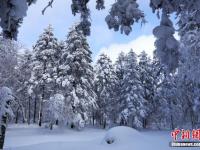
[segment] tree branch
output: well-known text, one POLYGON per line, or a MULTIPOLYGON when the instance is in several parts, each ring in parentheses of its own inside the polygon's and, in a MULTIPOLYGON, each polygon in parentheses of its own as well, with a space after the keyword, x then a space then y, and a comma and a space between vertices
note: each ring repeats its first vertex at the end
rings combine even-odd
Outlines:
POLYGON ((47 3, 49 4, 42 10, 42 14, 43 16, 45 12, 48 7, 51 7, 52 9, 52 5, 54 1, 55 0, 51 0, 47 3))

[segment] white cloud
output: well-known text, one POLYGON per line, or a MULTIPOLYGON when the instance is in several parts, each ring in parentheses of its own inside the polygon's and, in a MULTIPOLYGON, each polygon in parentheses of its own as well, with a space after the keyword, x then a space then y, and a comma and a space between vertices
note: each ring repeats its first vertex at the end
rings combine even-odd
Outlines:
POLYGON ((155 37, 152 35, 143 35, 127 43, 123 43, 123 44, 116 43, 112 44, 107 47, 105 47, 101 48, 99 52, 96 56, 95 61, 97 60, 99 55, 103 53, 107 54, 111 59, 113 61, 115 61, 118 56, 120 52, 128 53, 131 50, 129 49, 133 49, 133 50, 136 54, 140 54, 143 50, 151 57, 153 56, 153 52, 155 49, 154 43, 155 41, 155 37))

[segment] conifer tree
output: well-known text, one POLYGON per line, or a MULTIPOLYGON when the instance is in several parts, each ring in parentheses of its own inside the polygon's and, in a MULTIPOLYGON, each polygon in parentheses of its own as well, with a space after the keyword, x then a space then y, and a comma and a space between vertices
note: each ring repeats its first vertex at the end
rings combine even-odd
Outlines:
POLYGON ((116 82, 115 87, 116 98, 115 98, 117 102, 117 104, 119 105, 115 106, 115 110, 117 117, 118 124, 119 123, 123 125, 124 123, 123 118, 121 118, 120 113, 124 108, 122 107, 123 105, 124 100, 123 93, 124 92, 123 89, 124 80, 126 67, 125 68, 127 61, 126 63, 127 59, 127 56, 122 52, 121 52, 118 57, 116 62, 115 63, 116 82))
POLYGON ((115 84, 115 79, 116 81, 115 75, 114 68, 112 63, 110 59, 107 55, 103 54, 102 53, 99 57, 95 66, 95 89, 97 96, 97 103, 99 108, 97 111, 97 116, 99 119, 100 125, 103 125, 104 129, 109 122, 112 115, 113 118, 113 112, 111 116, 112 109, 116 109, 112 107, 115 102, 115 90, 114 92, 115 84))
MULTIPOLYGON (((147 54, 143 51, 139 56, 139 78, 141 85, 143 93, 143 98, 146 100, 147 104, 145 105, 145 109, 148 115, 151 110, 152 110, 152 106, 154 95, 154 84, 153 80, 154 80, 153 76, 152 63, 150 59, 147 54)), ((143 121, 143 127, 146 128, 147 124, 147 120, 148 116, 146 116, 143 121)))
POLYGON ((35 88, 39 89, 40 101, 39 116, 39 126, 41 126, 42 122, 43 107, 45 100, 49 99, 51 92, 54 93, 54 89, 51 88, 53 84, 54 86, 54 80, 55 66, 57 54, 58 47, 58 43, 56 38, 55 38, 53 33, 53 29, 50 24, 47 29, 44 30, 43 34, 40 35, 39 40, 38 40, 33 48, 33 61, 32 65, 33 67, 31 81, 29 81, 33 83, 34 87, 35 88))
POLYGON ((180 38, 181 44, 180 48, 181 50, 181 60, 180 65, 178 70, 179 86, 179 91, 183 101, 183 105, 182 107, 185 113, 186 118, 190 123, 191 121, 191 126, 194 127, 198 124, 198 121, 200 117, 199 112, 199 102, 200 104, 199 90, 200 82, 199 78, 200 68, 199 70, 200 61, 199 56, 200 58, 200 51, 199 53, 200 43, 199 36, 200 30, 197 16, 199 15, 198 11, 193 11, 191 12, 181 12, 183 13, 179 22, 181 39, 180 38))
POLYGON ((130 126, 137 128, 142 128, 142 123, 143 119, 146 115, 146 111, 145 106, 146 101, 143 97, 143 93, 140 80, 139 79, 139 70, 137 62, 137 57, 135 53, 134 53, 132 49, 128 54, 127 57, 127 62, 125 66, 126 67, 124 80, 123 87, 123 93, 124 101, 122 105, 123 107, 123 109, 121 113, 122 119, 123 117, 127 125, 130 126))
POLYGON ((65 42, 64 49, 63 49, 61 65, 60 65, 62 72, 61 78, 59 80, 61 81, 64 92, 66 107, 66 112, 67 112, 72 115, 70 117, 68 114, 67 120, 69 124, 70 122, 71 127, 81 128, 84 126, 91 114, 91 110, 95 108, 96 106, 95 98, 96 98, 94 91, 94 84, 93 86, 94 74, 92 64, 91 52, 85 36, 84 36, 82 31, 76 25, 69 29, 70 30, 67 36, 67 40, 65 42))

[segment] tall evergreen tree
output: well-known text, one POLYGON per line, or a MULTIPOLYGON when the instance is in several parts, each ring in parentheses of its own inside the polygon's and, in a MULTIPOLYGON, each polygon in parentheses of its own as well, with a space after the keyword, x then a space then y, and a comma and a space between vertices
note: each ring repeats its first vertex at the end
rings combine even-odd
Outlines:
POLYGON ((179 96, 178 92, 178 88, 177 77, 173 74, 167 75, 169 74, 165 73, 164 78, 162 82, 159 90, 158 90, 156 95, 157 105, 156 115, 155 115, 157 122, 159 119, 159 128, 164 129, 173 129, 179 126, 181 126, 183 115, 182 103, 182 99, 179 96))
POLYGON ((97 111, 97 116, 99 119, 100 125, 103 125, 104 129, 105 128, 109 121, 113 121, 114 119, 115 118, 113 113, 111 113, 115 108, 111 106, 116 103, 114 97, 115 99, 115 94, 114 90, 115 86, 115 81, 116 79, 113 65, 110 59, 107 55, 103 54, 101 54, 99 59, 98 59, 96 64, 95 67, 95 89, 97 96, 97 103, 99 108, 97 111), (114 117, 112 120, 111 117, 114 117))
MULTIPOLYGON (((150 96, 153 96, 149 99, 153 101, 148 101, 148 106, 150 109, 147 114, 147 118, 146 116, 147 122, 147 126, 149 126, 151 128, 153 125, 155 128, 155 124, 159 124, 157 123, 159 122, 156 115, 157 115, 157 111, 160 106, 159 107, 159 102, 158 94, 161 88, 163 80, 164 80, 164 68, 161 64, 155 54, 154 56, 151 65, 151 70, 152 70, 151 74, 151 78, 153 83, 151 88, 152 92, 150 96)), ((160 125, 156 126, 158 127, 160 125)))
POLYGON ((34 85, 35 88, 39 89, 40 100, 39 117, 39 126, 41 126, 42 122, 43 107, 45 100, 49 99, 51 92, 55 93, 54 92, 52 88, 51 88, 54 83, 54 78, 56 58, 57 56, 58 44, 57 40, 54 36, 53 32, 53 28, 49 25, 49 27, 48 28, 44 30, 43 34, 39 37, 39 39, 36 43, 36 44, 33 48, 34 53, 33 56, 33 61, 32 65, 33 67, 31 81, 34 85))
POLYGON ((149 112, 152 110, 152 106, 154 95, 154 87, 153 76, 152 63, 150 59, 147 54, 143 51, 139 56, 139 78, 141 85, 143 93, 143 98, 145 99, 147 103, 145 107, 147 114, 143 121, 143 126, 145 129, 148 123, 147 120, 149 112))
POLYGON ((60 81, 62 82, 62 86, 64 90, 64 95, 66 99, 65 104, 67 108, 65 109, 72 115, 67 117, 68 124, 69 122, 73 128, 73 126, 74 126, 78 128, 81 128, 86 122, 90 116, 91 110, 95 108, 96 107, 96 103, 95 99, 96 97, 93 89, 94 89, 93 81, 94 79, 94 74, 92 64, 91 52, 85 36, 84 36, 82 31, 75 25, 70 30, 70 31, 67 36, 66 44, 64 47, 64 51, 62 55, 62 61, 61 65, 62 73, 60 81))
POLYGON ((116 92, 115 90, 116 95, 115 99, 116 99, 118 105, 116 106, 115 107, 115 111, 117 116, 118 122, 118 123, 123 124, 124 124, 123 120, 120 115, 120 112, 124 109, 123 106, 124 99, 123 94, 124 90, 123 92, 123 87, 125 75, 126 66, 127 60, 127 56, 122 52, 121 52, 118 57, 116 62, 115 63, 116 82, 115 87, 116 92))
POLYGON ((132 49, 128 54, 127 56, 127 60, 125 74, 123 86, 123 95, 124 99, 123 106, 124 108, 121 113, 122 118, 125 120, 127 125, 137 128, 142 128, 142 123, 143 119, 146 115, 146 111, 145 106, 146 101, 143 97, 143 93, 140 80, 139 79, 139 70, 137 62, 137 57, 135 53, 134 53, 132 49))
POLYGON ((200 117, 199 113, 200 95, 199 97, 200 87, 200 82, 199 77, 200 71, 199 67, 200 63, 200 50, 199 52, 200 44, 199 36, 200 30, 198 18, 195 18, 199 15, 198 11, 193 11, 191 12, 181 12, 183 13, 179 22, 181 39, 180 38, 181 44, 181 59, 180 66, 178 70, 179 86, 179 91, 183 101, 184 102, 182 107, 185 113, 186 118, 187 122, 191 122, 191 126, 194 128, 199 122, 200 117))

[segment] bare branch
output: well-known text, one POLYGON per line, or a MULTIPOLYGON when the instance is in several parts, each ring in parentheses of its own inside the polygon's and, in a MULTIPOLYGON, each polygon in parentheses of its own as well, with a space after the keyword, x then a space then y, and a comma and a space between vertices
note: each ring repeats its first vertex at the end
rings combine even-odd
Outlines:
POLYGON ((42 14, 43 16, 45 12, 48 7, 51 7, 51 9, 54 1, 55 0, 51 0, 47 3, 49 4, 42 10, 42 14))

